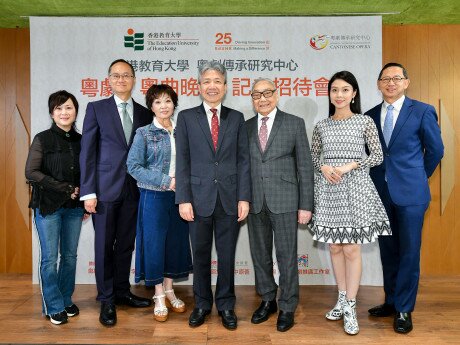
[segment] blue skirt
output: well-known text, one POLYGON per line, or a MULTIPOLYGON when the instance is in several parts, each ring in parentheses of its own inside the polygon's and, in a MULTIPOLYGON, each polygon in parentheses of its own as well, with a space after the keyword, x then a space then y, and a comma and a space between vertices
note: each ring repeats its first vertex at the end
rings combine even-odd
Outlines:
POLYGON ((178 207, 175 203, 175 193, 171 191, 154 191, 140 188, 140 195, 137 224, 136 243, 135 282, 145 281, 145 285, 152 286, 162 283, 164 277, 171 278, 186 278, 192 270, 192 263, 189 236, 189 228, 188 223, 181 218, 179 214, 178 207))

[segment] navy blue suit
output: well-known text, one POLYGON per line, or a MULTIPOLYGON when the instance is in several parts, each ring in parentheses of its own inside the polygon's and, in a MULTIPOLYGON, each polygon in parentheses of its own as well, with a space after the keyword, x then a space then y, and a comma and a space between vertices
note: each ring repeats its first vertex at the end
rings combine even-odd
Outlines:
POLYGON ((210 310, 213 303, 211 287, 211 255, 213 232, 215 233, 215 241, 218 258, 218 274, 215 299, 218 310, 233 310, 235 304, 234 281, 234 265, 236 244, 239 231, 237 201, 251 201, 250 166, 248 139, 244 118, 241 112, 222 106, 220 116, 217 150, 214 150, 210 128, 204 107, 200 106, 182 111, 178 114, 176 130, 176 203, 191 203, 194 211, 194 221, 189 223, 193 254, 195 307, 210 310))
POLYGON ((444 149, 438 124, 436 112, 433 106, 406 97, 403 104, 393 130, 390 141, 387 147, 383 136, 381 122, 381 114, 382 104, 377 105, 366 113, 376 122, 384 155, 384 160, 382 164, 370 169, 370 175, 386 209, 392 230, 392 236, 383 236, 379 238, 379 243, 384 279, 385 303, 395 306, 397 312, 412 312, 415 305, 420 272, 420 249, 424 215, 431 199, 428 179, 433 173, 443 156, 444 149))
POLYGON ((95 193, 97 197, 97 213, 92 216, 95 232, 95 266, 98 294, 97 299, 106 302, 111 302, 115 296, 125 296, 129 291, 130 286, 129 279, 132 253, 134 246, 139 192, 135 181, 127 172, 126 160, 133 137, 137 128, 152 123, 152 114, 145 108, 133 101, 133 124, 132 133, 129 143, 126 142, 120 117, 116 103, 113 96, 106 99, 88 103, 84 121, 80 156, 81 180, 80 195, 84 196, 95 193))

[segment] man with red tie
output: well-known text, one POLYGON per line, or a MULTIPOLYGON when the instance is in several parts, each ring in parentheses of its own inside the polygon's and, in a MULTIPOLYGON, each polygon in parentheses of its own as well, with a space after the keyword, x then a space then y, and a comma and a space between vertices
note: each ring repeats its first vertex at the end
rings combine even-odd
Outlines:
POLYGON ((193 256, 193 263, 195 308, 189 317, 189 325, 194 328, 203 324, 213 305, 213 297, 211 287, 211 252, 214 233, 218 260, 218 273, 215 297, 215 303, 224 326, 228 329, 237 329, 237 318, 234 312, 236 298, 234 290, 234 270, 235 252, 239 229, 239 222, 247 217, 251 198, 250 169, 247 135, 243 113, 226 107, 221 104, 227 90, 225 66, 215 61, 209 61, 199 67, 199 90, 204 102, 200 106, 182 111, 178 114, 176 133, 176 199, 181 217, 189 222, 193 256))

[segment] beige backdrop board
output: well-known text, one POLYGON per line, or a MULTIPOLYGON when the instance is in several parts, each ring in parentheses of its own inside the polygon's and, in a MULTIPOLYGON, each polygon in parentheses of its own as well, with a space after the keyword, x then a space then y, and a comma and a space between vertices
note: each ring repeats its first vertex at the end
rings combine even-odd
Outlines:
MULTIPOLYGON (((49 94, 59 89, 66 89, 77 97, 81 109, 76 126, 81 129, 87 103, 110 95, 107 79, 107 69, 111 61, 121 57, 129 61, 135 66, 137 79, 133 98, 143 104, 144 93, 152 83, 167 83, 173 86, 179 94, 179 110, 198 105, 201 101, 197 89, 197 67, 204 59, 220 60, 228 69, 228 92, 224 103, 243 112, 246 118, 254 116, 249 95, 251 82, 258 77, 275 78, 280 94, 280 108, 304 118, 310 138, 315 123, 326 117, 328 112, 327 81, 337 71, 347 69, 355 74, 360 83, 363 111, 381 101, 374 82, 381 67, 382 51, 382 29, 380 17, 322 17, 258 18, 240 17, 199 18, 61 18, 33 17, 31 21, 31 82, 32 136, 50 126, 46 103, 49 94)), ((298 263, 301 284, 335 284, 326 246, 313 244, 309 230, 299 229, 298 263)), ((77 283, 94 283, 93 231, 91 221, 83 225, 78 255, 77 283)), ((248 242, 247 227, 242 225, 237 249, 235 279, 237 284, 254 284, 254 277, 248 242)), ((363 285, 381 285, 381 269, 377 244, 363 246, 363 285)), ((34 263, 38 258, 37 241, 33 230, 34 263)), ((214 252, 212 266, 214 274, 217 266, 214 252)), ((37 282, 36 270, 38 265, 34 264, 34 282, 37 282)))

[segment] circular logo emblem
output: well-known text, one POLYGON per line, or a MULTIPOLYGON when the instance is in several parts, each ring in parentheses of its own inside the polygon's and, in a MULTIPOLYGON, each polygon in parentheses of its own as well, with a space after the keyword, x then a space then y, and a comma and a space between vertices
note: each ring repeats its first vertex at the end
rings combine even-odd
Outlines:
POLYGON ((309 41, 309 44, 313 49, 318 50, 324 49, 328 44, 329 42, 328 36, 326 35, 316 35, 312 37, 311 37, 309 41))

